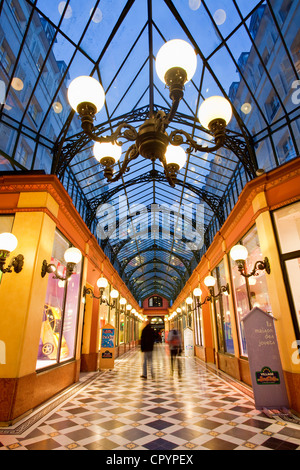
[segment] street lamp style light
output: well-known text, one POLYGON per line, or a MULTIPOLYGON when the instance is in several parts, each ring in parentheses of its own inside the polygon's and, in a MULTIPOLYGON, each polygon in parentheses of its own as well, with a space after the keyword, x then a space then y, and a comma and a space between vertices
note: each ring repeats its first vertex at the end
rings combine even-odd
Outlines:
POLYGON ((75 269, 76 265, 80 263, 82 259, 82 254, 80 250, 73 247, 66 250, 64 254, 64 258, 67 264, 66 269, 66 276, 59 275, 56 265, 52 264, 48 264, 46 260, 43 261, 41 273, 42 279, 48 274, 54 273, 54 279, 58 279, 63 281, 67 281, 72 275, 75 269))
POLYGON ((104 290, 107 288, 108 284, 107 278, 101 277, 97 280, 97 287, 99 288, 100 296, 96 296, 91 288, 88 288, 84 286, 83 290, 83 294, 84 298, 88 295, 89 295, 93 298, 100 300, 100 305, 107 302, 103 297, 104 290))
MULTIPOLYGON (((217 282, 217 280, 212 276, 208 276, 204 279, 204 283, 209 289, 210 295, 206 297, 204 301, 203 302, 197 301, 197 304, 194 310, 201 307, 208 302, 212 302, 214 298, 215 299, 219 298, 223 294, 229 294, 230 292, 229 283, 225 286, 221 286, 219 293, 215 295, 214 292, 214 288, 217 282)), ((196 288, 193 292, 194 296, 199 299, 202 295, 202 291, 200 288, 196 288)))
POLYGON ((15 250, 18 244, 18 240, 13 234, 9 233, 2 233, 0 236, 0 270, 3 274, 8 273, 12 273, 14 269, 15 273, 19 273, 22 271, 24 263, 24 256, 20 255, 13 257, 6 269, 5 266, 7 260, 11 252, 15 250))
POLYGON ((68 91, 68 98, 71 106, 80 115, 83 131, 88 137, 95 142, 105 146, 100 149, 101 146, 95 145, 94 152, 95 157, 104 168, 104 174, 108 182, 117 182, 129 169, 129 164, 140 155, 153 162, 158 159, 162 164, 167 182, 175 188, 178 173, 185 164, 187 159, 185 150, 180 147, 183 143, 189 146, 188 151, 202 151, 206 153, 214 152, 224 145, 226 136, 226 127, 230 122, 232 115, 231 105, 224 97, 213 97, 204 101, 199 110, 199 119, 202 126, 213 134, 215 145, 210 148, 198 144, 189 134, 182 130, 175 130, 169 136, 166 130, 172 121, 176 113, 180 102, 183 98, 185 84, 193 78, 197 68, 197 56, 192 46, 184 40, 170 40, 159 51, 156 58, 156 70, 159 77, 169 90, 172 105, 168 115, 162 110, 155 113, 151 108, 149 118, 137 129, 126 122, 120 123, 115 131, 109 136, 103 136, 96 132, 93 122, 97 113, 102 109, 105 103, 105 94, 102 86, 94 78, 85 76, 76 78, 70 85, 68 91), (118 171, 114 174, 113 167, 121 158, 121 144, 120 139, 135 143, 128 148, 118 171))
POLYGON ((259 276, 259 271, 263 271, 265 270, 268 275, 271 271, 269 260, 266 256, 263 261, 257 261, 254 266, 253 270, 248 274, 246 273, 245 264, 246 260, 248 257, 248 251, 246 247, 242 245, 236 245, 231 249, 230 254, 231 258, 236 262, 238 269, 241 275, 246 278, 250 278, 253 276, 259 276))

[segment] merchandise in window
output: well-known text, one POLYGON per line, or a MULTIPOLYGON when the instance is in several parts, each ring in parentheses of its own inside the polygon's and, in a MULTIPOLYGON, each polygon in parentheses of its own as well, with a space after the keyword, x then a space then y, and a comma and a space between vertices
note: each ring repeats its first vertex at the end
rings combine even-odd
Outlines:
MULTIPOLYGON (((203 331, 202 327, 203 323, 202 318, 202 309, 197 307, 195 311, 194 312, 194 328, 195 340, 195 344, 198 346, 203 346, 203 331)), ((194 303, 193 308, 195 308, 195 306, 198 302, 198 300, 194 298, 194 303)))
MULTIPOLYGON (((215 300, 215 309, 218 340, 219 351, 225 353, 234 354, 234 347, 232 333, 231 315, 230 310, 229 304, 228 293, 225 293, 215 300)), ((222 261, 216 269, 214 270, 213 275, 217 280, 217 283, 215 289, 216 291, 220 292, 222 287, 227 285, 224 262, 222 261)))
MULTIPOLYGON (((243 356, 248 356, 243 323, 244 316, 255 307, 258 307, 272 315, 269 297, 265 271, 259 271, 258 275, 254 277, 246 278, 239 273, 236 263, 231 259, 232 274, 234 289, 234 295, 236 307, 238 328, 240 342, 241 354, 243 356)), ((255 225, 241 241, 241 244, 247 248, 249 254, 247 259, 245 268, 246 272, 250 272, 257 261, 264 258, 260 248, 256 226, 255 225)))
MULTIPOLYGON (((74 273, 68 281, 56 280, 52 274, 49 274, 47 292, 43 311, 42 324, 38 355, 36 368, 39 370, 61 363, 74 358, 75 354, 79 300, 81 276, 81 263, 76 266, 74 273)), ((66 263, 64 259, 64 253, 70 246, 69 242, 56 230, 51 263, 57 267, 59 274, 65 275, 66 271, 66 263)))
POLYGON ((300 202, 297 202, 274 212, 274 219, 277 231, 280 251, 284 276, 287 280, 287 291, 289 298, 297 337, 300 337, 300 292, 299 288, 300 268, 300 202))

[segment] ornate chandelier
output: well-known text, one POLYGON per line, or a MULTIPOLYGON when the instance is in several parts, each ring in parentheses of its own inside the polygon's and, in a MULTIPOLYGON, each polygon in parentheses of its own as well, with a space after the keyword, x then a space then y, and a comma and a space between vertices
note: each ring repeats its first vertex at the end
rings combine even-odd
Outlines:
POLYGON ((168 42, 160 49, 156 58, 156 70, 159 77, 168 87, 172 105, 168 115, 162 110, 152 114, 138 129, 125 122, 120 123, 114 132, 109 136, 100 136, 95 133, 94 122, 95 116, 103 107, 105 103, 105 95, 102 85, 93 77, 81 76, 72 81, 68 90, 68 98, 71 106, 79 114, 83 131, 94 143, 94 156, 104 168, 104 175, 108 182, 116 182, 128 171, 130 163, 140 155, 152 161, 159 160, 162 164, 166 178, 170 185, 174 188, 178 173, 184 166, 187 159, 185 150, 180 146, 186 143, 189 147, 187 151, 201 151, 207 153, 215 152, 224 145, 226 138, 226 128, 232 117, 232 108, 230 102, 221 96, 214 96, 204 101, 200 107, 198 115, 200 124, 212 134, 214 139, 214 145, 210 147, 199 145, 185 130, 175 130, 169 134, 165 132, 175 116, 180 102, 184 98, 184 85, 193 78, 197 68, 197 56, 192 46, 183 40, 173 40, 168 42), (122 157, 122 146, 121 139, 134 143, 128 148, 118 171, 114 173, 113 167, 122 157))

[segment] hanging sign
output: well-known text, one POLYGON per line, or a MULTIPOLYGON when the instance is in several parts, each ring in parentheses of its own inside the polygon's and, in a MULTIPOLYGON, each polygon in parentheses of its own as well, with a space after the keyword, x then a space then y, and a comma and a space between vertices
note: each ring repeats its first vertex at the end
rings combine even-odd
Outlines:
POLYGON ((111 325, 107 323, 102 330, 101 344, 100 353, 100 369, 110 369, 114 368, 115 346, 115 328, 111 325))
POLYGON ((258 409, 288 408, 289 404, 281 362, 273 317, 259 308, 255 308, 247 314, 243 320, 248 355, 254 395, 256 407, 258 409))

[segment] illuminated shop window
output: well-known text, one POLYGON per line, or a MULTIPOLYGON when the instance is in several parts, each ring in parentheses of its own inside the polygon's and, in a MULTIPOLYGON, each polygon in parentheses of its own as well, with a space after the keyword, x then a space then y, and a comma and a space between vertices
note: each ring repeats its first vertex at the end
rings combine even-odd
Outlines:
MULTIPOLYGON (((237 320, 241 354, 243 356, 248 356, 243 323, 243 319, 254 307, 258 307, 270 314, 272 314, 269 298, 265 271, 260 271, 258 276, 247 279, 239 273, 236 263, 231 259, 231 263, 234 291, 234 297, 237 315, 237 320)), ((259 243, 256 226, 255 225, 241 241, 241 244, 247 248, 249 255, 246 261, 246 271, 250 272, 257 261, 263 258, 259 243)))
MULTIPOLYGON (((225 293, 215 300, 215 310, 216 320, 218 339, 218 343, 219 351, 225 353, 234 354, 234 347, 232 333, 232 329, 231 314, 230 310, 228 294, 225 293)), ((215 293, 220 292, 222 287, 227 285, 224 262, 222 261, 213 272, 213 276, 217 279, 217 283, 215 289, 215 293)))
MULTIPOLYGON (((68 281, 62 281, 54 278, 52 274, 48 274, 48 287, 43 312, 42 323, 37 363, 37 369, 43 369, 73 359, 75 355, 79 301, 79 297, 81 277, 81 263, 76 266, 74 273, 68 281)), ((70 247, 70 243, 56 230, 51 263, 56 265, 60 274, 65 276, 66 267, 66 263, 64 259, 64 253, 70 247)))
POLYGON ((299 288, 300 270, 300 202, 297 202, 274 212, 274 218, 278 239, 284 276, 286 281, 287 291, 290 304, 295 331, 298 338, 300 338, 300 292, 299 288))

